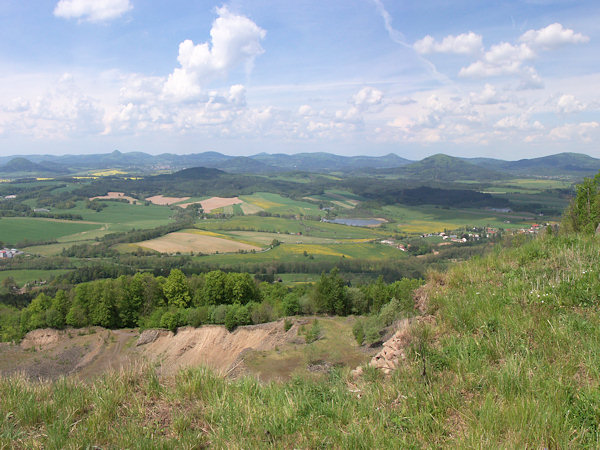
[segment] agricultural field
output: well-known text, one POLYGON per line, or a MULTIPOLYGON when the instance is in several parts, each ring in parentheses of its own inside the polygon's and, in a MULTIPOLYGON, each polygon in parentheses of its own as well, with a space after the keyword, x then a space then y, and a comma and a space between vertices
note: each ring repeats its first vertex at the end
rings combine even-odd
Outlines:
POLYGON ((24 241, 39 241, 50 240, 71 235, 75 235, 93 230, 101 229, 102 224, 95 222, 87 222, 52 219, 21 217, 5 217, 0 219, 0 238, 3 242, 7 242, 13 244, 24 241))
POLYGON ((391 218, 396 223, 385 224, 383 229, 411 234, 418 234, 440 232, 445 230, 451 230, 468 226, 483 227, 487 226, 503 228, 520 228, 536 221, 536 217, 532 214, 506 213, 500 213, 485 209, 447 209, 431 206, 421 206, 415 207, 402 205, 384 206, 383 211, 384 216, 391 218))
POLYGON ((330 202, 337 207, 344 209, 352 209, 358 205, 363 199, 355 194, 346 191, 336 190, 327 190, 324 194, 320 195, 316 195, 306 198, 313 201, 325 201, 330 202))
POLYGON ((153 228, 170 223, 173 212, 168 207, 153 205, 133 204, 111 201, 105 201, 106 207, 98 212, 85 207, 85 202, 78 202, 75 208, 62 210, 53 208, 52 213, 67 213, 81 215, 85 221, 73 221, 38 218, 0 218, 0 235, 5 242, 15 243, 26 239, 32 242, 39 241, 56 240, 57 243, 27 247, 23 249, 28 252, 45 256, 57 255, 65 248, 75 244, 91 243, 109 233, 121 232, 133 229, 146 229, 153 228))
POLYGON ((349 226, 323 222, 282 218, 272 217, 250 216, 245 216, 241 217, 235 217, 225 220, 210 219, 201 221, 196 225, 198 228, 213 231, 250 231, 270 233, 290 234, 314 237, 319 237, 333 239, 374 239, 381 236, 385 236, 385 233, 377 228, 373 228, 353 227, 349 226))
POLYGON ((319 208, 317 204, 295 200, 273 193, 259 192, 254 194, 240 196, 239 198, 245 202, 260 208, 274 214, 286 214, 320 216, 324 214, 319 208))
POLYGON ((10 270, 0 271, 0 282, 10 277, 12 277, 18 286, 21 287, 26 283, 38 280, 48 280, 54 277, 65 274, 69 270, 57 269, 50 270, 23 269, 19 270, 10 270))
POLYGON ((259 251, 263 248, 246 243, 226 238, 226 236, 215 233, 203 232, 199 230, 183 230, 178 232, 174 232, 158 238, 133 244, 140 247, 153 250, 162 253, 201 253, 205 254, 224 253, 232 253, 242 251, 259 251))

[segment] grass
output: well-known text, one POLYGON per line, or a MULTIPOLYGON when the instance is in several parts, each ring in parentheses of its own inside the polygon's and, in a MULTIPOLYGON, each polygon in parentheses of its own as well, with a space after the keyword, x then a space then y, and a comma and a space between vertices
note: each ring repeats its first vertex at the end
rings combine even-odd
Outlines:
POLYGON ((302 236, 317 237, 335 239, 374 239, 382 235, 386 235, 381 230, 370 228, 354 227, 343 225, 322 222, 271 217, 249 216, 237 216, 227 220, 219 220, 213 219, 200 221, 197 225, 198 228, 214 231, 249 231, 271 233, 293 234, 302 233, 302 236))
POLYGON ((412 234, 439 232, 445 229, 451 230, 467 226, 483 227, 487 226, 507 228, 520 228, 536 221, 535 217, 531 214, 507 213, 500 213, 484 209, 451 209, 437 208, 433 206, 423 206, 413 207, 401 205, 383 207, 384 216, 392 218, 396 222, 383 226, 386 230, 394 229, 401 232, 412 234))
MULTIPOLYGON (((40 246, 27 247, 26 251, 44 256, 51 256, 59 254, 63 249, 74 244, 93 243, 96 239, 110 233, 127 231, 133 229, 146 229, 168 224, 171 220, 172 211, 167 206, 147 205, 140 204, 136 205, 112 201, 102 202, 107 205, 102 211, 98 212, 85 208, 85 202, 78 202, 75 208, 66 210, 52 209, 53 213, 68 213, 81 215, 85 221, 90 221, 94 224, 71 221, 52 221, 50 219, 14 218, 4 218, 0 220, 0 235, 5 237, 3 226, 9 226, 4 220, 20 220, 33 224, 23 228, 18 224, 13 225, 14 234, 30 241, 52 239, 56 239, 59 243, 40 246)), ((5 235, 10 236, 10 232, 5 235)))
POLYGON ((57 276, 68 272, 68 270, 58 269, 48 270, 26 269, 20 270, 10 270, 0 271, 0 282, 11 276, 20 287, 27 282, 40 281, 44 280, 47 281, 57 276))
POLYGON ((101 228, 101 223, 83 223, 75 221, 66 221, 38 218, 5 217, 0 220, 0 234, 2 242, 9 242, 13 244, 23 240, 36 241, 56 239, 65 236, 101 228))
POLYGON ((294 200, 277 194, 264 192, 261 192, 250 195, 243 195, 238 198, 246 202, 257 206, 265 210, 275 214, 287 214, 306 215, 319 216, 323 215, 323 212, 319 210, 318 206, 312 203, 294 200))
MULTIPOLYGON (((152 367, 106 376, 88 385, 71 379, 49 383, 28 381, 18 376, 0 379, 0 447, 138 447, 184 448, 209 445, 218 448, 310 448, 321 447, 344 448, 597 448, 600 441, 600 243, 599 237, 566 236, 542 238, 457 265, 444 274, 432 273, 420 294, 426 300, 427 317, 413 323, 401 366, 387 379, 369 367, 356 381, 345 369, 336 368, 307 375, 297 374, 288 382, 261 382, 249 377, 230 381, 202 368, 182 371, 174 378, 159 378, 152 367)), ((323 336, 300 353, 257 354, 256 367, 268 369, 274 360, 290 355, 290 366, 335 359, 320 353, 319 345, 342 352, 351 346, 344 343, 342 319, 319 318, 323 336)))

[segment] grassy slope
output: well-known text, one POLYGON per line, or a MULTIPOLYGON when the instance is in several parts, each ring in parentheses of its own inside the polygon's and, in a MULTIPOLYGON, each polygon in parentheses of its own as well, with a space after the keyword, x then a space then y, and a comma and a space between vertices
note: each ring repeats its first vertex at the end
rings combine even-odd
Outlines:
POLYGON ((287 383, 261 384, 247 377, 236 381, 222 379, 203 369, 184 371, 175 379, 158 380, 151 369, 132 374, 110 375, 89 386, 68 380, 50 384, 31 383, 18 378, 0 380, 0 447, 13 445, 59 447, 92 445, 126 447, 154 446, 183 447, 209 443, 218 448, 243 448, 273 445, 279 447, 399 448, 428 446, 502 448, 598 446, 600 435, 600 313, 600 242, 598 238, 568 237, 539 240, 459 265, 443 275, 433 273, 427 286, 429 310, 437 319, 414 327, 405 362, 389 379, 382 379, 370 369, 361 380, 352 381, 345 372, 337 370, 317 378, 296 378, 287 383))
POLYGON ((10 242, 14 244, 20 241, 27 239, 31 241, 35 241, 55 239, 60 237, 100 228, 102 224, 81 223, 76 221, 58 221, 50 219, 45 219, 22 217, 5 217, 0 220, 0 235, 4 242, 10 242))

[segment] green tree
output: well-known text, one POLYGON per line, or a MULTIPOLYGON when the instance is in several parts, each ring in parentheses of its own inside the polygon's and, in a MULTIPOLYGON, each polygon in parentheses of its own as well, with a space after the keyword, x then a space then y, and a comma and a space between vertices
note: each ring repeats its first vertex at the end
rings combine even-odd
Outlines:
POLYGON ((260 299, 260 294, 254 281, 248 273, 228 273, 226 277, 225 286, 226 297, 229 303, 234 303, 245 304, 252 301, 256 301, 260 299))
POLYGON ((600 172, 593 178, 585 178, 583 182, 577 186, 577 192, 575 197, 571 203, 566 215, 566 226, 576 232, 581 232, 590 234, 594 233, 600 222, 600 172))
POLYGON ((163 291, 169 306, 174 306, 180 308, 184 308, 188 307, 191 301, 191 298, 186 278, 182 271, 178 269, 172 269, 163 286, 163 291))
POLYGON ((203 291, 204 304, 209 305, 219 305, 227 303, 226 292, 226 281, 227 275, 218 269, 217 271, 212 271, 206 274, 203 291))
POLYGON ((346 315, 349 311, 347 299, 344 287, 345 283, 339 275, 337 268, 333 268, 328 275, 323 272, 318 282, 316 283, 312 294, 314 303, 318 312, 342 315, 346 315))

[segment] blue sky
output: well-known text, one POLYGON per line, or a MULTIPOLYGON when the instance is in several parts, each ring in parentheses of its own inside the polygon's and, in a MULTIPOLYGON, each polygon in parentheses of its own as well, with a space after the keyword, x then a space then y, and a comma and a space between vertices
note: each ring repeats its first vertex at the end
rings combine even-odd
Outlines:
POLYGON ((323 151, 349 155, 382 155, 392 152, 414 160, 439 152, 460 156, 486 156, 512 160, 573 150, 600 158, 600 3, 593 1, 549 0, 511 1, 406 1, 374 0, 312 1, 262 0, 221 2, 178 0, 3 0, 0 4, 0 151, 1 155, 41 153, 103 153, 111 150, 186 153, 212 150, 237 155, 323 151))

